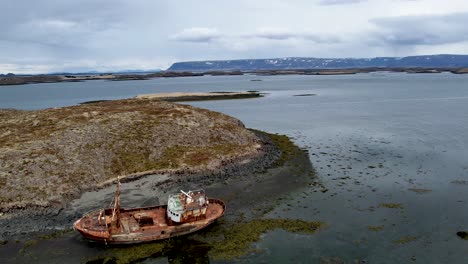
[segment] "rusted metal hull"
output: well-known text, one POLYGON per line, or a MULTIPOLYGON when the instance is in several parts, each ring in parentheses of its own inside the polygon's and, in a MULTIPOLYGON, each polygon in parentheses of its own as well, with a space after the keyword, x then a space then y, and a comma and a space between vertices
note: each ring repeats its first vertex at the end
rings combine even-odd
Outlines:
POLYGON ((169 220, 166 214, 167 205, 142 208, 126 209, 120 209, 120 221, 117 226, 112 218, 112 209, 107 209, 93 212, 86 215, 81 218, 74 223, 74 228, 82 234, 86 238, 92 241, 108 244, 133 244, 165 239, 172 237, 179 236, 195 232, 206 227, 225 214, 225 205, 223 201, 216 199, 209 199, 209 204, 205 216, 199 218, 195 218, 190 222, 178 224, 169 220))

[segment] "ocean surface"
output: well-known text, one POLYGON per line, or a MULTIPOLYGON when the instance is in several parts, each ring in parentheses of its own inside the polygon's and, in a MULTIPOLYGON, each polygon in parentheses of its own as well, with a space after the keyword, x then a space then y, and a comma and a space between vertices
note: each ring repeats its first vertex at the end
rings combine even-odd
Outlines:
MULTIPOLYGON (((377 73, 334 76, 234 76, 171 78, 138 81, 91 81, 75 83, 34 84, 18 86, 0 86, 0 108, 36 109, 72 105, 87 101, 126 98, 141 94, 162 92, 237 91, 257 90, 265 93, 265 97, 252 99, 190 102, 191 105, 221 112, 238 118, 248 127, 290 136, 298 146, 307 150, 320 180, 326 188, 326 193, 307 186, 293 194, 267 216, 325 221, 329 226, 313 235, 292 234, 281 230, 268 231, 254 247, 259 251, 240 260, 248 263, 468 263, 468 242, 459 238, 456 233, 468 228, 468 75, 438 74, 409 74, 378 72, 377 73)), ((159 263, 162 259, 147 259, 146 263, 159 263)))

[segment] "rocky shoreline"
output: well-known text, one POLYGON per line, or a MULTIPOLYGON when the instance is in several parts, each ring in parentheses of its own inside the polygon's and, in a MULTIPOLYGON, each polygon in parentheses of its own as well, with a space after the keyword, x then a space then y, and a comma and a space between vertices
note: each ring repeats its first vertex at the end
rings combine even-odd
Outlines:
MULTIPOLYGON (((157 188, 160 192, 167 192, 171 190, 176 189, 183 185, 194 183, 199 186, 209 185, 215 182, 221 182, 233 177, 241 176, 263 171, 270 167, 281 155, 281 150, 278 149, 267 135, 256 130, 255 133, 262 141, 262 147, 258 155, 250 155, 229 160, 223 161, 222 166, 214 169, 206 170, 192 169, 188 168, 170 171, 160 171, 159 175, 168 175, 163 180, 154 184, 153 188, 157 188)), ((87 211, 96 208, 82 208, 76 212, 71 206, 71 202, 80 197, 75 195, 66 204, 62 204, 43 206, 30 206, 22 208, 11 208, 4 211, 0 217, 0 240, 21 239, 25 239, 38 233, 59 231, 67 229, 71 227, 72 222, 78 218, 87 211)), ((141 173, 122 178, 121 183, 130 182, 154 176, 154 173, 141 173)), ((116 181, 109 181, 108 183, 85 190, 83 192, 97 191, 102 188, 109 187, 113 190, 113 183, 116 181)))

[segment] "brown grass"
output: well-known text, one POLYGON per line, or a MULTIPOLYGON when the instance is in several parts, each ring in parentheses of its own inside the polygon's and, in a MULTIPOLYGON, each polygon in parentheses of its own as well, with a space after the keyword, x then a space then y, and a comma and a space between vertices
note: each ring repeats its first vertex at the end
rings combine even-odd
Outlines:
POLYGON ((30 204, 47 205, 52 201, 61 201, 70 194, 74 194, 120 175, 156 170, 175 170, 179 169, 206 170, 215 169, 223 161, 257 153, 258 139, 251 131, 246 130, 240 121, 222 114, 188 106, 154 100, 135 100, 102 101, 101 102, 63 108, 34 111, 0 110, 0 201, 0 209, 15 206, 26 206, 30 204))

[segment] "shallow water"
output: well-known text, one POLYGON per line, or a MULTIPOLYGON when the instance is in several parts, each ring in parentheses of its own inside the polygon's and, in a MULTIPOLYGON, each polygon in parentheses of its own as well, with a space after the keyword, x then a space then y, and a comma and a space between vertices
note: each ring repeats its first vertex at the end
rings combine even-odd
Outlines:
POLYGON ((468 185, 454 183, 468 180, 468 89, 465 85, 468 78, 449 75, 427 75, 375 74, 316 81, 309 79, 310 87, 301 86, 296 90, 285 82, 285 88, 255 103, 225 107, 223 102, 194 103, 194 105, 228 113, 242 119, 247 125, 273 132, 283 133, 293 137, 299 146, 309 149, 311 160, 328 191, 323 193, 310 187, 305 187, 273 212, 269 216, 297 218, 308 220, 320 220, 329 223, 329 228, 312 236, 292 234, 282 231, 269 232, 256 246, 264 252, 245 259, 246 263, 265 262, 288 262, 301 263, 340 260, 350 263, 354 261, 372 263, 465 263, 468 243, 456 236, 456 231, 468 229, 468 185), (401 204, 401 209, 378 207, 382 203, 392 203, 401 204), (301 93, 315 93, 319 96, 303 97, 292 97, 301 93), (378 225, 383 230, 375 231, 368 229, 378 225))
MULTIPOLYGON (((279 230, 267 233, 255 246, 259 251, 243 259, 247 263, 267 263, 337 261, 371 263, 465 263, 468 243, 455 235, 457 231, 468 230, 468 90, 468 76, 447 74, 418 74, 372 73, 341 76, 281 76, 261 77, 261 82, 250 82, 255 76, 198 77, 121 82, 97 81, 78 83, 46 84, 0 87, 0 107, 12 107, 26 109, 61 106, 92 100, 123 98, 143 93, 187 91, 232 91, 255 90, 269 93, 263 98, 225 101, 190 102, 191 105, 222 112, 240 119, 249 127, 288 135, 301 147, 307 149, 320 179, 328 191, 306 186, 270 213, 269 217, 284 217, 326 221, 330 226, 314 235, 298 235, 279 230), (399 208, 385 208, 382 203, 399 204, 399 208), (300 94, 318 94, 315 96, 293 96, 300 94)), ((159 262, 159 258, 145 260, 148 264, 159 262)))

